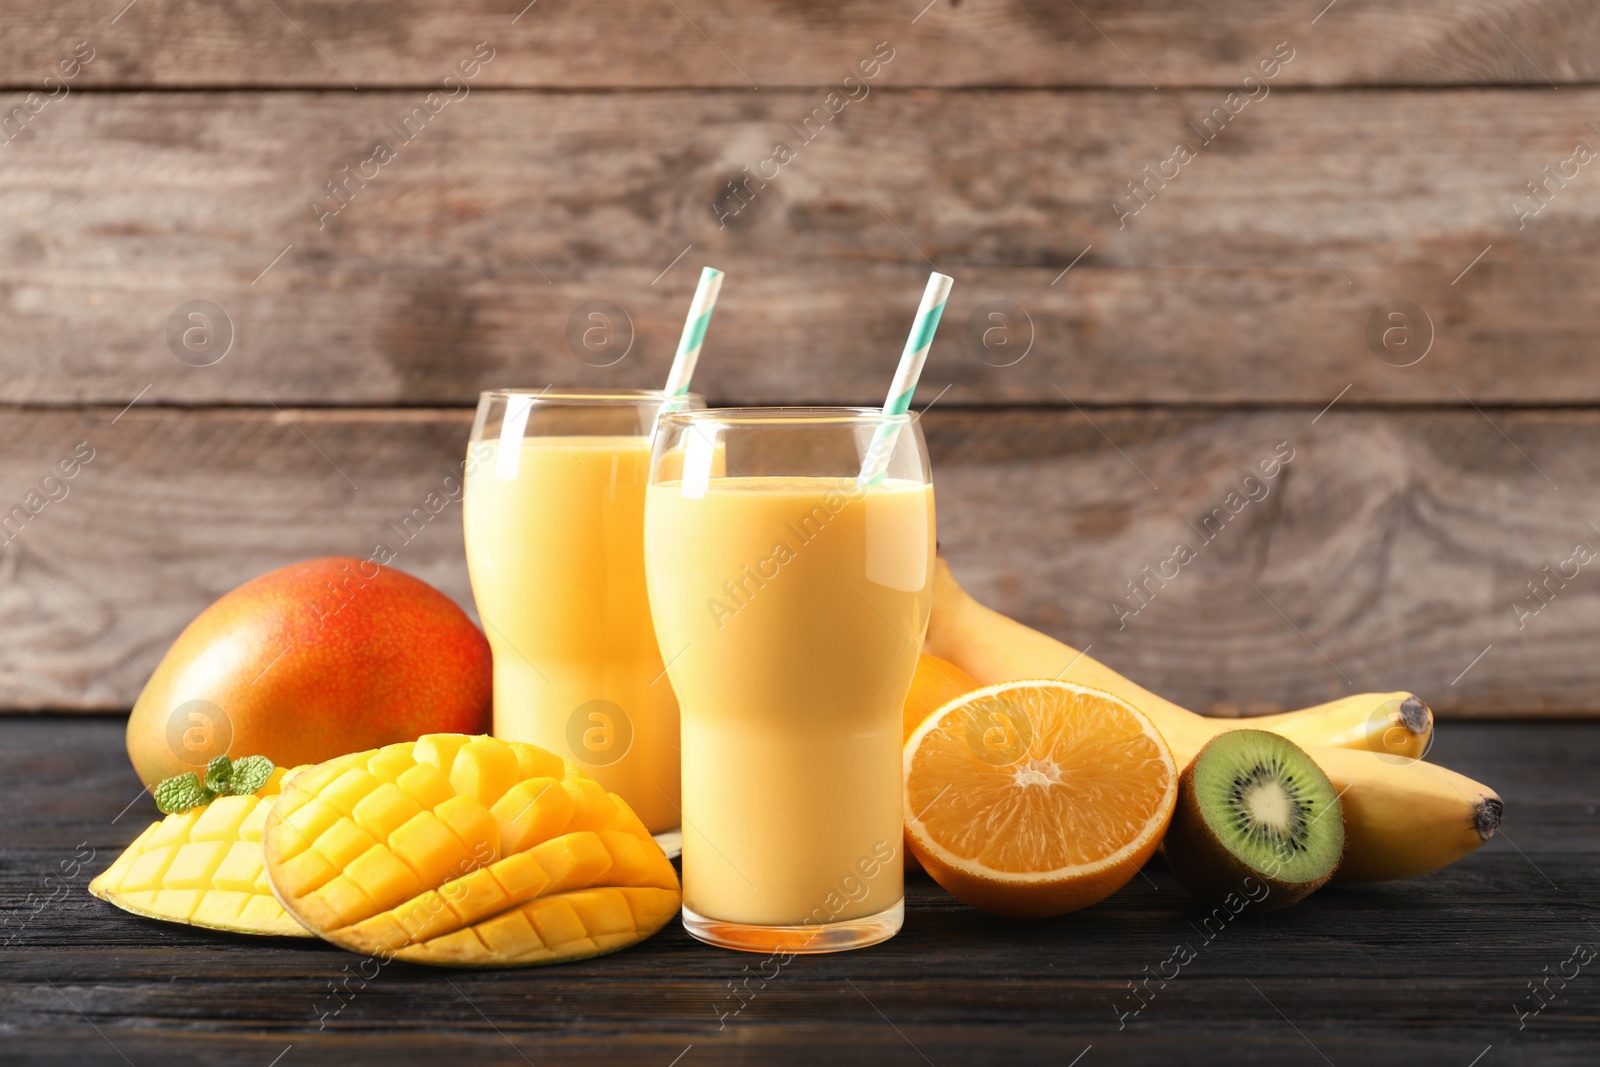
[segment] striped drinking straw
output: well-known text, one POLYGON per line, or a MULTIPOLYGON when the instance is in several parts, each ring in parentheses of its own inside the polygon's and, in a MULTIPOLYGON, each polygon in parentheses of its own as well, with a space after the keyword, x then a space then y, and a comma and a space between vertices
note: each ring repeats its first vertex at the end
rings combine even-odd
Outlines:
MULTIPOLYGON (((702 270, 664 391, 671 398, 680 398, 687 394, 724 275, 721 271, 708 266, 702 270)), ((675 406, 670 400, 666 407, 672 410, 675 406)))
MULTIPOLYGON (((884 415, 904 415, 909 411, 912 398, 953 284, 951 277, 935 272, 930 276, 883 408, 884 415)), ((867 452, 858 479, 858 485, 876 484, 881 481, 885 473, 898 430, 898 424, 884 423, 878 426, 867 452)))

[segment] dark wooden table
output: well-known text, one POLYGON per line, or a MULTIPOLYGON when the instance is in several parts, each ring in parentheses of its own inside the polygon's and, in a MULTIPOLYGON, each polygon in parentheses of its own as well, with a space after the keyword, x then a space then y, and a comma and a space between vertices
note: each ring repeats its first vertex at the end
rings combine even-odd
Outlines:
POLYGON ((1600 945, 1598 835, 1600 723, 1444 723, 1434 757, 1499 788, 1508 803, 1505 832, 1478 853, 1436 875, 1375 888, 1327 890, 1283 914, 1238 920, 1208 938, 1195 908, 1159 863, 1102 906, 1050 922, 1005 922, 965 908, 921 875, 908 882, 906 930, 870 951, 794 960, 763 983, 759 958, 698 945, 675 924, 636 949, 576 965, 505 972, 447 972, 393 963, 340 1000, 329 989, 361 961, 330 946, 213 934, 135 918, 88 896, 83 887, 155 814, 124 758, 120 718, 0 719, 0 1063, 252 1064, 479 1062, 486 1064, 613 1062, 686 1067, 707 1062, 836 1064, 1147 1063, 1594 1065, 1600 1058, 1600 957, 1580 966, 1600 945), (1154 973, 1172 974, 1178 945, 1194 952, 1190 961, 1140 1006, 1128 984, 1154 973), (92 847, 95 858, 64 884, 59 872, 92 847), (1535 1000, 1529 983, 1548 979, 1549 992, 1535 1000))

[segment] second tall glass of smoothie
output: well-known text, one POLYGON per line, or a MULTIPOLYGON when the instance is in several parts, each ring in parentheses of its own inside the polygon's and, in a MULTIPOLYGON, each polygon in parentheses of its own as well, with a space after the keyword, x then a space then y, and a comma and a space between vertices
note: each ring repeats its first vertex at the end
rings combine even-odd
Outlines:
POLYGON ((923 438, 915 416, 888 416, 871 409, 713 409, 666 416, 661 423, 645 519, 646 570, 655 625, 682 706, 684 926, 711 944, 756 951, 821 952, 866 946, 894 935, 902 920, 902 710, 930 613, 935 534, 933 494, 923 438), (863 474, 875 449, 889 458, 875 474, 863 474))
POLYGON ((464 510, 466 552, 474 595, 493 657, 495 736, 532 743, 575 761, 608 790, 621 796, 665 846, 673 847, 680 818, 679 714, 648 609, 644 569, 644 509, 650 464, 652 431, 663 408, 702 407, 698 397, 669 398, 659 390, 551 390, 496 390, 481 394, 468 455, 464 510))

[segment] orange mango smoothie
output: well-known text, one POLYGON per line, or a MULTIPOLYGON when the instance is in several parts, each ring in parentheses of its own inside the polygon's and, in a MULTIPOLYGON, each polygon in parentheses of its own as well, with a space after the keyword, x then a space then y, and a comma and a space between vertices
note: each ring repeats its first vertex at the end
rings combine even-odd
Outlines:
POLYGON ((644 571, 643 526, 651 442, 645 436, 552 436, 524 438, 508 446, 496 441, 476 442, 465 482, 464 520, 466 549, 473 590, 494 660, 494 735, 531 743, 574 760, 607 789, 623 797, 653 833, 679 826, 678 706, 663 666, 648 607, 644 571), (515 459, 499 454, 503 447, 521 447, 515 459))
POLYGON ((902 898, 902 710, 930 613, 935 524, 931 486, 894 480, 860 488, 850 479, 806 477, 724 477, 689 486, 674 480, 650 486, 645 523, 649 594, 658 636, 682 707, 684 905, 715 920, 764 926, 821 924, 874 915, 894 906, 902 898))

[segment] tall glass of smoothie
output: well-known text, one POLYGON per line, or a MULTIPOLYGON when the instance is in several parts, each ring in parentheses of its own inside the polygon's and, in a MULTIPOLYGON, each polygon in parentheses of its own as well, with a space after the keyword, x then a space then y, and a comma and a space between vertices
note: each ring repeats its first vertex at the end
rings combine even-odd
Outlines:
POLYGON ((657 638, 681 707, 684 925, 696 937, 715 945, 764 952, 825 952, 865 946, 891 937, 902 925, 902 709, 929 618, 935 545, 934 503, 925 445, 917 417, 850 408, 707 409, 666 415, 657 434, 645 518, 646 577, 657 638))
POLYGON ((670 398, 658 390, 549 390, 494 390, 481 394, 468 452, 464 508, 465 544, 474 597, 493 656, 494 732, 497 737, 529 742, 574 760, 608 790, 621 796, 670 852, 676 847, 680 805, 678 705, 664 667, 648 608, 644 569, 643 523, 653 428, 664 409, 703 407, 698 396, 670 398))

